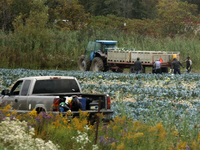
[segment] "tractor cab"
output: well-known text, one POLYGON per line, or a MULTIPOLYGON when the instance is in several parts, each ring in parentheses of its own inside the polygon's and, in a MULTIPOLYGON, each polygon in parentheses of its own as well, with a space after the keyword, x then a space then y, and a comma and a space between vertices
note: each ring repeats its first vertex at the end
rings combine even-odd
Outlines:
POLYGON ((93 41, 89 41, 85 51, 85 59, 89 59, 91 61, 98 55, 103 56, 101 57, 105 57, 107 55, 107 51, 111 49, 115 49, 117 48, 116 45, 117 41, 103 40, 96 40, 95 42, 93 41))
POLYGON ((115 49, 118 47, 116 45, 117 41, 112 41, 100 40, 96 40, 96 43, 100 43, 101 45, 101 49, 102 53, 108 54, 107 53, 107 51, 110 49, 115 49))
POLYGON ((85 55, 82 55, 79 59, 79 69, 83 71, 89 71, 91 66, 93 71, 107 71, 109 69, 107 65, 107 51, 112 49, 113 50, 117 48, 116 44, 117 42, 118 41, 104 40, 98 40, 94 41, 89 41, 85 50, 85 55))

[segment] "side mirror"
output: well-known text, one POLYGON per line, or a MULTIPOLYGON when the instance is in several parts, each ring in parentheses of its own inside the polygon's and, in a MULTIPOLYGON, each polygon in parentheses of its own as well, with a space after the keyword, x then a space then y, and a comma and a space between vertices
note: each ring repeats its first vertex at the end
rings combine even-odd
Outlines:
POLYGON ((9 95, 9 90, 2 90, 1 95, 9 95))

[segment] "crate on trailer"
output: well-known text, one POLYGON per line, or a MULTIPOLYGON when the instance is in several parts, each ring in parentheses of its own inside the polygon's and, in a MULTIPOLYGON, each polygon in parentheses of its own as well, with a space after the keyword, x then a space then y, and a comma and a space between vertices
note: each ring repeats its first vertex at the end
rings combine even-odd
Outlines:
POLYGON ((120 51, 119 54, 119 61, 122 62, 126 62, 126 55, 127 51, 120 51))
POLYGON ((107 53, 107 60, 110 61, 114 61, 116 56, 115 54, 115 50, 109 50, 107 53))
POLYGON ((151 57, 151 53, 148 51, 146 51, 144 52, 143 63, 150 63, 152 61, 151 57))
POLYGON ((119 62, 125 62, 126 60, 126 53, 128 52, 124 51, 108 51, 108 55, 107 59, 108 61, 119 62))
POLYGON ((148 51, 133 51, 135 52, 131 52, 131 62, 133 62, 134 63, 137 59, 139 57, 141 62, 144 63, 150 63, 152 59, 151 58, 151 53, 148 51))
POLYGON ((131 61, 133 64, 136 60, 137 61, 138 56, 139 58, 139 53, 138 52, 140 51, 134 51, 132 52, 131 53, 131 61))

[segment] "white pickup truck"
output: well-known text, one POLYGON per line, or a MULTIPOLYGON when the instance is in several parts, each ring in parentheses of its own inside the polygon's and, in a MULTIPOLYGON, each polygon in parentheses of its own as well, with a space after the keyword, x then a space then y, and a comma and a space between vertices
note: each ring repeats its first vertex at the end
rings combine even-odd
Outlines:
MULTIPOLYGON (((0 101, 6 104, 10 104, 13 110, 17 110, 18 113, 26 113, 32 111, 34 108, 38 113, 42 112, 57 114, 59 113, 59 104, 64 101, 70 97, 77 97, 85 100, 85 105, 82 111, 88 111, 92 119, 98 112, 97 108, 100 106, 100 112, 105 115, 105 120, 110 120, 113 112, 111 109, 111 102, 110 97, 106 94, 89 94, 83 93, 77 80, 75 77, 61 76, 37 76, 35 77, 27 77, 18 79, 10 90, 3 90, 1 93, 0 101), (99 100, 101 102, 99 105, 99 100)), ((73 116, 77 116, 81 112, 72 110, 73 116)), ((67 112, 61 112, 64 114, 67 112)))

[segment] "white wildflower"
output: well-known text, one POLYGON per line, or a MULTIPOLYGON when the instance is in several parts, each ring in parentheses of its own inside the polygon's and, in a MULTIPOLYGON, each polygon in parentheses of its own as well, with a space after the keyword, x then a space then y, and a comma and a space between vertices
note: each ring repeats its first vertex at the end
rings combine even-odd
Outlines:
POLYGON ((27 122, 24 121, 20 122, 20 121, 16 119, 10 120, 10 118, 6 116, 5 121, 0 122, 0 141, 3 145, 5 143, 6 145, 9 144, 9 147, 13 147, 13 149, 28 150, 26 149, 33 150, 37 149, 44 150, 56 150, 60 148, 58 145, 54 145, 51 141, 49 141, 45 143, 42 139, 38 138, 35 138, 31 137, 35 135, 34 130, 34 128, 30 128, 29 130, 25 130, 27 129, 27 122))

